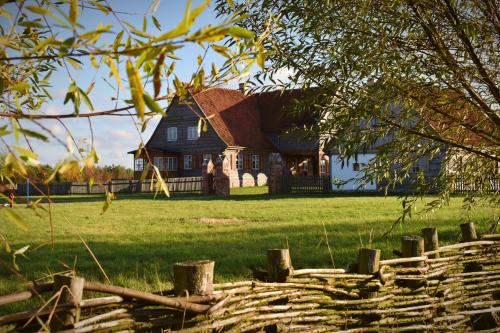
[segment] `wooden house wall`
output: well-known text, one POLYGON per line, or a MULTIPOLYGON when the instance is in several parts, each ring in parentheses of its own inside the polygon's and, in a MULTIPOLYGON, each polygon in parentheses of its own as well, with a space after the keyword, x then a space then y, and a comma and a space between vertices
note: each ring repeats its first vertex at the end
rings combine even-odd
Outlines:
POLYGON ((157 128, 148 143, 148 148, 170 151, 187 153, 207 153, 211 152, 220 154, 226 147, 225 143, 220 139, 211 125, 207 123, 208 129, 206 133, 202 131, 200 137, 196 140, 187 140, 187 131, 189 126, 198 126, 199 116, 203 114, 194 102, 189 105, 178 103, 175 99, 168 111, 167 118, 162 118, 157 128), (177 141, 167 141, 167 127, 177 127, 177 141), (189 108, 191 107, 197 114, 196 114, 189 108))

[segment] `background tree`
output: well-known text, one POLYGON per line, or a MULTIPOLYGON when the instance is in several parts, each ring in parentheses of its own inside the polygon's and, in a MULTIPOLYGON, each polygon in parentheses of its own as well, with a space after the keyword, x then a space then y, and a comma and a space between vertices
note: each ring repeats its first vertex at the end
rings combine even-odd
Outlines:
MULTIPOLYGON (((266 69, 259 73, 253 83, 266 89, 281 88, 312 88, 310 98, 298 103, 297 110, 309 109, 314 105, 324 121, 308 130, 324 135, 328 147, 336 149, 347 161, 372 146, 383 137, 391 139, 379 145, 377 157, 366 168, 360 181, 386 184, 386 190, 398 183, 411 180, 419 191, 438 190, 441 198, 428 204, 427 210, 433 210, 447 201, 456 181, 460 179, 473 186, 465 199, 467 207, 477 197, 489 199, 498 204, 498 193, 489 192, 491 177, 498 177, 500 133, 500 14, 498 1, 492 0, 436 0, 319 1, 309 0, 287 1, 250 0, 237 2, 236 8, 249 13, 242 25, 259 33, 266 29, 267 15, 273 16, 273 28, 265 43, 266 69), (419 157, 435 158, 444 155, 444 164, 437 179, 427 179, 423 171, 412 173, 412 168, 419 157), (286 80, 274 80, 273 75, 285 68, 290 74, 286 80), (265 79, 270 79, 273 84, 264 86, 265 79)), ((415 198, 405 198, 403 219, 413 208, 415 198)), ((234 11, 223 1, 218 1, 218 11, 224 15, 234 11)))
MULTIPOLYGON (((95 148, 92 118, 106 116, 129 116, 134 118, 139 132, 144 131, 152 117, 165 114, 158 101, 169 101, 175 93, 183 99, 208 85, 218 85, 238 77, 252 65, 263 36, 259 37, 235 24, 241 20, 241 13, 237 11, 214 24, 193 30, 195 19, 209 6, 210 0, 203 1, 196 7, 192 9, 191 0, 187 0, 184 14, 173 29, 164 31, 154 13, 160 1, 153 0, 147 14, 143 16, 142 26, 136 27, 123 18, 129 13, 116 11, 106 0, 67 0, 63 1, 37 0, 29 1, 20 0, 16 1, 0 1, 0 121, 0 144, 6 153, 0 173, 0 182, 7 183, 26 178, 31 167, 41 169, 45 183, 66 174, 81 175, 84 170, 90 170, 98 160, 98 153, 95 148), (53 84, 51 75, 57 71, 62 71, 67 74, 69 83, 64 101, 68 108, 67 112, 49 115, 43 108, 52 98, 48 90, 53 84), (53 141, 66 147, 67 153, 50 173, 43 174, 37 151, 38 141, 53 141), (197 67, 193 65, 193 74, 190 82, 182 82, 176 74, 175 65, 178 60, 177 52, 188 44, 200 45, 197 67), (99 73, 112 79, 102 79, 115 90, 115 107, 108 110, 94 110, 92 94, 99 73), (66 120, 75 118, 88 123, 90 141, 77 142, 65 124, 66 120), (95 27, 86 27, 82 21, 82 12, 99 13, 117 24, 108 24, 95 27), (43 121, 48 119, 60 123, 67 131, 67 139, 53 133, 43 121), (216 51, 225 61, 219 68, 214 64, 206 64, 205 56, 209 50, 216 51), (88 70, 94 78, 90 85, 84 87, 76 78, 75 72, 88 70), (224 45, 231 40, 231 46, 224 45)), ((157 180, 157 189, 168 193, 166 185, 156 167, 149 162, 150 169, 157 180)), ((144 147, 142 143, 137 152, 144 147)))

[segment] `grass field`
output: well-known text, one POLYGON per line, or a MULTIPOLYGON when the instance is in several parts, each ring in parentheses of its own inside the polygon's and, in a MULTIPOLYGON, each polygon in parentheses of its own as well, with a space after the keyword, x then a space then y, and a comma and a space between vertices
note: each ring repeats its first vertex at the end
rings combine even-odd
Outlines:
MULTIPOLYGON (((450 206, 428 217, 415 216, 407 223, 394 229, 386 241, 381 238, 398 216, 401 205, 396 197, 361 197, 317 194, 270 197, 265 194, 266 188, 237 189, 228 199, 210 198, 198 196, 153 199, 151 195, 120 195, 105 214, 101 215, 103 197, 83 196, 57 198, 52 206, 54 233, 54 242, 52 246, 48 214, 43 212, 39 218, 31 210, 19 205, 15 209, 29 223, 29 230, 24 232, 1 215, 1 233, 5 235, 14 249, 30 244, 27 258, 17 257, 22 274, 29 280, 74 267, 79 275, 94 281, 104 281, 103 275, 89 254, 79 236, 86 241, 110 278, 111 283, 146 290, 159 290, 171 287, 172 265, 178 261, 206 258, 215 260, 216 282, 244 279, 251 277, 251 267, 265 267, 265 249, 284 246, 288 242, 295 267, 332 267, 324 232, 325 227, 336 267, 344 267, 356 259, 357 250, 361 243, 367 246, 371 233, 373 238, 372 246, 383 250, 382 258, 389 258, 393 249, 399 248, 400 235, 417 232, 429 224, 438 227, 442 244, 459 241, 459 223, 464 221, 465 214, 460 208, 461 198, 453 198, 450 206)), ((471 219, 476 222, 480 232, 487 229, 498 209, 483 207, 472 210, 471 219)), ((0 295, 22 287, 22 280, 0 267, 0 295)), ((2 251, 0 256, 5 262, 12 259, 2 251)))

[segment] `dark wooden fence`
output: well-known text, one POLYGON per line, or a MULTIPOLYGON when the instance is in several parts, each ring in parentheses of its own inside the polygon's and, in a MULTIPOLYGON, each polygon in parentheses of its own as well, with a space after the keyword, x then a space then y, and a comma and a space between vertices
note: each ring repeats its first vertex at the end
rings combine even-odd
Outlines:
POLYGON ((292 176, 288 175, 283 177, 283 188, 286 193, 306 193, 323 192, 327 192, 331 190, 331 182, 330 177, 308 176, 292 176))
MULTIPOLYGON (((479 189, 481 185, 473 183, 468 182, 464 180, 459 180, 455 181, 455 192, 460 193, 466 193, 470 191, 475 191, 479 189)), ((491 178, 489 181, 489 191, 492 192, 500 192, 500 178, 491 178)))
MULTIPOLYGON (((83 182, 71 182, 51 183, 47 185, 43 184, 29 184, 29 195, 39 195, 40 190, 46 194, 57 195, 102 194, 107 192, 120 193, 150 193, 156 191, 155 187, 156 181, 148 180, 141 181, 139 180, 113 180, 109 182, 101 184, 93 184, 91 187, 89 183, 83 182)), ((202 177, 178 177, 164 179, 167 183, 169 191, 173 193, 188 192, 201 192, 202 188, 202 177)), ((25 183, 17 184, 16 194, 20 196, 26 196, 28 189, 25 183)))
MULTIPOLYGON (((287 175, 283 177, 283 189, 285 193, 306 193, 331 192, 332 188, 331 177, 327 176, 320 177, 318 176, 295 176, 287 175)), ((478 190, 482 185, 468 182, 464 180, 455 180, 455 193, 465 193, 478 190)), ((411 189, 415 187, 409 182, 398 185, 390 193, 404 193, 415 192, 411 189)), ((484 189, 490 192, 500 192, 500 178, 491 178, 489 181, 489 189, 484 189)), ((357 192, 352 190, 346 190, 346 192, 357 192)), ((428 182, 432 182, 432 178, 425 181, 428 182)), ((334 190, 337 192, 341 192, 343 190, 334 190)), ((438 190, 436 187, 435 191, 437 194, 438 190)), ((365 191, 359 190, 359 192, 367 192, 365 191)))

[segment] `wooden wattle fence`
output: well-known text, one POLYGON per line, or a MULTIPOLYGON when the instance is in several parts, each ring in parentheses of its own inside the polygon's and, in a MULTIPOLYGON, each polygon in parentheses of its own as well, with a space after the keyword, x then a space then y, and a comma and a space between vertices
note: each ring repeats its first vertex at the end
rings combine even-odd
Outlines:
POLYGON ((360 249, 356 269, 352 272, 341 269, 293 269, 288 249, 268 250, 268 272, 260 272, 262 281, 245 281, 212 285, 213 261, 180 263, 173 267, 177 297, 172 289, 168 294, 149 293, 85 281, 78 277, 55 276, 55 283, 33 286, 30 290, 0 297, 0 306, 37 297, 52 301, 45 306, 34 310, 0 316, 0 323, 6 331, 30 331, 47 330, 68 332, 115 331, 131 330, 140 331, 219 332, 350 332, 458 332, 467 331, 498 332, 500 323, 497 314, 500 310, 500 234, 477 236, 473 224, 461 224, 463 243, 439 247, 436 229, 430 228, 422 230, 422 236, 407 236, 402 238, 401 258, 380 260, 380 251, 375 249, 360 249), (112 294, 104 297, 85 299, 89 292, 112 294), (194 290, 201 295, 188 294, 186 290, 194 290))

